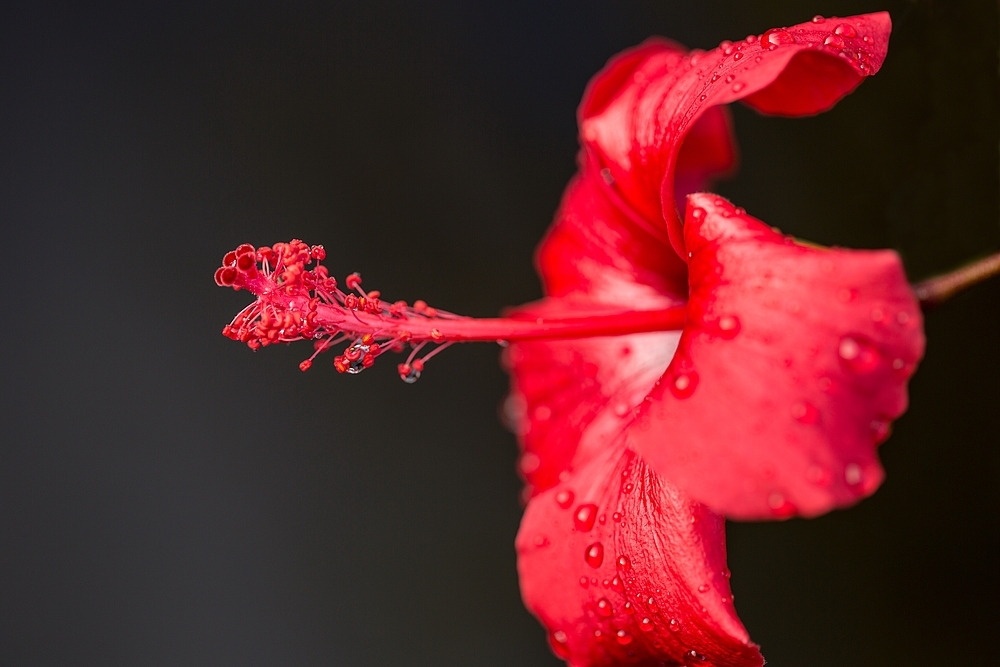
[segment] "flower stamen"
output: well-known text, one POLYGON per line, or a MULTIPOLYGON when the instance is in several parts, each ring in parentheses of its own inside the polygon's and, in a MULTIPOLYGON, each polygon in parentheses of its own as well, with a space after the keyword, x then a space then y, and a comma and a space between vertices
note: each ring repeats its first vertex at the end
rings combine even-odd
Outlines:
POLYGON ((314 340, 314 353, 298 365, 302 371, 310 369, 317 355, 343 342, 351 341, 334 360, 334 367, 340 373, 357 374, 373 365, 377 357, 389 351, 402 353, 408 345, 411 350, 406 362, 396 367, 401 378, 408 383, 417 380, 429 360, 455 342, 575 338, 682 329, 686 317, 683 305, 657 310, 624 310, 620 308, 596 308, 565 318, 518 317, 475 319, 436 309, 419 299, 410 306, 404 301, 384 302, 378 290, 364 291, 360 274, 353 273, 344 280, 345 292, 320 262, 327 256, 322 246, 310 246, 299 240, 258 248, 244 243, 224 256, 222 266, 215 271, 216 284, 250 292, 258 297, 222 329, 225 336, 245 343, 252 349, 301 340, 314 340), (437 344, 429 353, 417 357, 428 344, 437 344))

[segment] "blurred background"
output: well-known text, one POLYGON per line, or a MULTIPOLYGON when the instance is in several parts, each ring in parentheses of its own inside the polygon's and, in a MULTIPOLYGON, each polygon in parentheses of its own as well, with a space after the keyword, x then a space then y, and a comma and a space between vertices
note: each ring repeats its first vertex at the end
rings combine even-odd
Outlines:
MULTIPOLYGON (((576 165, 575 108, 586 83, 611 55, 656 33, 702 48, 813 17, 890 9, 895 26, 884 70, 826 115, 800 120, 765 118, 734 108, 742 171, 717 190, 783 231, 825 244, 896 248, 916 280, 1000 248, 998 6, 991 0, 775 0, 472 2, 361 2, 11 3, 0 11, 0 215, 9 276, 0 368, 0 663, 7 665, 554 665, 541 629, 519 600, 513 543, 520 515, 515 442, 496 417, 507 385, 494 345, 459 346, 434 359, 418 384, 404 385, 386 362, 355 378, 336 375, 329 355, 305 375, 296 368, 308 345, 254 352, 219 335, 247 297, 215 287, 211 277, 223 253, 244 241, 260 245, 296 238, 326 245, 335 276, 361 271, 370 290, 480 317, 541 296, 530 258, 576 165)), ((928 354, 911 385, 911 407, 881 451, 889 476, 880 492, 856 508, 811 521, 730 525, 730 564, 739 613, 772 666, 986 664, 995 653, 995 617, 1000 505, 1000 281, 994 279, 927 315, 928 354)))

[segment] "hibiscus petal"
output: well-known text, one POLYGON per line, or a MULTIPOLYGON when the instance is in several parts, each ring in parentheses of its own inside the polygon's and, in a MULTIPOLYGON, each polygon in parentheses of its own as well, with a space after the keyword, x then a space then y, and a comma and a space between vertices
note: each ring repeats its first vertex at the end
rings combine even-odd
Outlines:
POLYGON ((907 408, 906 384, 923 353, 922 317, 897 255, 890 251, 831 250, 797 244, 713 195, 690 196, 683 238, 690 256, 690 298, 687 323, 674 358, 642 409, 633 437, 636 448, 654 468, 698 501, 731 518, 750 519, 817 515, 853 503, 876 490, 884 476, 874 448, 888 436, 890 423, 907 408))
POLYGON ((648 467, 620 437, 574 474, 572 482, 552 488, 529 503, 517 538, 518 564, 522 592, 526 605, 548 629, 552 650, 574 667, 629 664, 670 664, 732 666, 759 666, 764 661, 734 612, 726 567, 724 522, 722 518, 687 498, 648 467))
MULTIPOLYGON (((528 484, 526 493, 529 497, 552 487, 582 466, 621 434, 639 404, 672 358, 680 335, 679 331, 563 341, 543 341, 512 344, 503 357, 512 378, 511 391, 504 405, 505 420, 519 437, 522 451, 518 467, 528 484)), ((558 313, 558 300, 548 300, 519 313, 552 316, 558 313)))
POLYGON ((886 52, 891 24, 887 12, 768 30, 764 35, 735 43, 726 42, 710 52, 693 51, 685 56, 663 41, 648 44, 612 62, 591 86, 595 101, 581 107, 580 125, 587 161, 612 178, 617 192, 629 209, 637 212, 652 225, 664 227, 678 255, 683 244, 675 202, 688 186, 679 158, 685 138, 711 108, 742 99, 762 112, 789 115, 814 114, 827 109, 881 66, 886 52))

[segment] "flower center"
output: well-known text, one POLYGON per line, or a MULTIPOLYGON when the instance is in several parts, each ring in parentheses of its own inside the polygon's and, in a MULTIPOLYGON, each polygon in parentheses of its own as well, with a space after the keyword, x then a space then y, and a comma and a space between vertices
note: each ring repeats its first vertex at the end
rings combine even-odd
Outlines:
POLYGON ((385 302, 378 291, 364 291, 359 274, 352 274, 345 279, 346 293, 321 263, 326 254, 322 246, 310 246, 298 240, 257 249, 247 243, 226 254, 215 274, 216 284, 250 292, 258 298, 223 328, 223 334, 254 349, 280 342, 314 340, 314 353, 299 366, 308 371, 317 355, 343 342, 347 345, 334 359, 334 367, 341 373, 357 374, 374 364, 376 358, 387 352, 409 352, 407 359, 396 368, 405 382, 415 382, 429 359, 455 342, 490 341, 504 345, 508 341, 579 338, 683 329, 686 313, 683 305, 655 310, 600 308, 575 310, 574 317, 556 318, 517 317, 476 319, 438 310, 419 300, 410 305, 403 301, 385 302))

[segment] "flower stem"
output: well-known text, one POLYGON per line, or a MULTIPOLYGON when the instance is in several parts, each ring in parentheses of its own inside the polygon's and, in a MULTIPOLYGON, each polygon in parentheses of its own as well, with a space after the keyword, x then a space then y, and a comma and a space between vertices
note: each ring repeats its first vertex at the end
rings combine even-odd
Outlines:
POLYGON ((995 253, 951 272, 922 281, 913 285, 914 294, 925 309, 941 304, 956 294, 972 286, 989 278, 1000 274, 1000 253, 995 253))

